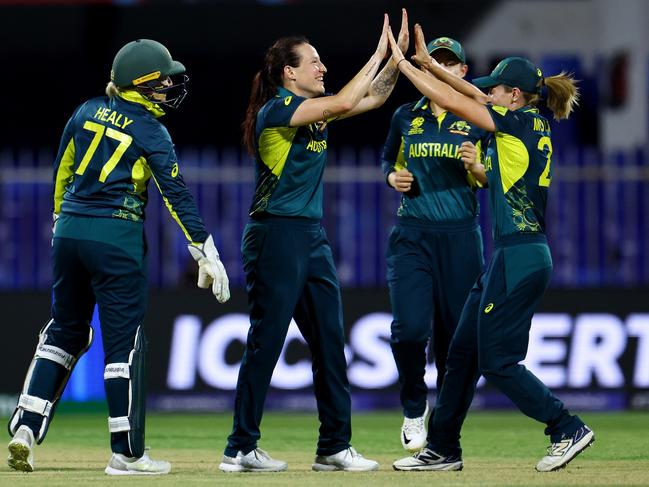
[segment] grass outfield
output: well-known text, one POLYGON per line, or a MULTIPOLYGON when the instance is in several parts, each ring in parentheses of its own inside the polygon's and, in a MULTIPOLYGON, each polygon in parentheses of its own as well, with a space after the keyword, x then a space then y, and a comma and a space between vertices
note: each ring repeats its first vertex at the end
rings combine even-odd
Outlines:
POLYGON ((0 486, 139 485, 174 486, 207 485, 230 486, 308 486, 361 485, 384 486, 405 485, 409 487, 420 485, 649 485, 649 413, 588 413, 581 415, 595 431, 597 442, 562 471, 542 474, 535 472, 534 465, 544 453, 547 442, 542 426, 516 412, 471 413, 465 426, 463 443, 465 464, 463 472, 394 472, 390 463, 404 455, 398 438, 401 419, 398 411, 354 415, 353 445, 364 455, 380 462, 380 471, 371 473, 311 472, 317 433, 316 414, 268 413, 264 418, 261 446, 277 458, 289 461, 288 472, 270 474, 224 474, 217 467, 231 423, 231 414, 197 415, 150 415, 148 419, 147 444, 152 447, 151 456, 172 461, 172 475, 157 477, 108 477, 102 473, 109 457, 106 413, 72 414, 61 411, 50 429, 46 443, 36 448, 36 472, 29 474, 11 471, 7 466, 0 468, 0 486))

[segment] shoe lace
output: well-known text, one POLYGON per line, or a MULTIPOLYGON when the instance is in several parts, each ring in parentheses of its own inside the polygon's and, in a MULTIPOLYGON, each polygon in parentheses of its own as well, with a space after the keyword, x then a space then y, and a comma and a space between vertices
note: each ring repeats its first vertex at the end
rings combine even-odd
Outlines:
POLYGON ((564 439, 560 441, 553 443, 547 448, 547 452, 548 456, 562 456, 570 445, 571 443, 571 439, 564 439))
POLYGON ((348 450, 352 458, 363 458, 363 456, 354 449, 356 448, 350 447, 348 450))
POLYGON ((256 448, 254 451, 254 456, 259 460, 268 460, 271 458, 270 457, 267 452, 263 450, 260 448, 256 448))
POLYGON ((420 432, 425 428, 424 421, 424 416, 413 418, 404 418, 404 422, 403 429, 407 436, 408 435, 420 432))

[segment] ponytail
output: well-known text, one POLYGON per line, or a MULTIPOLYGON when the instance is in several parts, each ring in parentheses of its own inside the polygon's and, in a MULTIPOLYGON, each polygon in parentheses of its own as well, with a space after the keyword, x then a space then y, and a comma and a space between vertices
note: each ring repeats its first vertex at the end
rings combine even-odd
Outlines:
POLYGON ((577 82, 571 75, 563 71, 557 75, 544 78, 544 82, 548 90, 547 105, 554 115, 554 119, 558 121, 563 119, 567 119, 578 104, 580 96, 579 90, 577 86, 577 82))
POLYGON ((254 148, 256 125, 256 118, 259 110, 273 95, 277 87, 264 80, 263 71, 258 71, 253 79, 251 92, 244 120, 242 124, 243 136, 243 142, 250 155, 254 155, 254 148))
POLYGON ((119 88, 111 81, 106 85, 105 92, 108 97, 111 98, 118 96, 119 92, 119 88))
POLYGON ((310 43, 305 37, 299 36, 279 38, 266 52, 265 57, 264 68, 256 73, 253 79, 251 92, 244 120, 242 124, 243 136, 243 142, 250 155, 254 156, 255 152, 256 124, 257 115, 262 106, 276 94, 278 88, 283 85, 283 71, 285 66, 299 66, 301 60, 296 48, 300 45, 310 43))

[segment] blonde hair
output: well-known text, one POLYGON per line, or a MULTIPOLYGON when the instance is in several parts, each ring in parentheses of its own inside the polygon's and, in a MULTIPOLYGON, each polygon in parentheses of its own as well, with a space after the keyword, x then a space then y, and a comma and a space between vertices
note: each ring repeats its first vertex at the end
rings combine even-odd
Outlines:
MULTIPOLYGON (((543 78, 543 85, 547 86, 548 94, 546 104, 553 113, 555 120, 559 121, 563 119, 567 119, 579 103, 580 93, 576 83, 579 82, 572 77, 574 76, 563 71, 557 75, 543 78)), ((540 94, 524 92, 523 94, 528 105, 537 106, 541 98, 540 94)), ((514 88, 505 86, 508 93, 514 88)))
POLYGON ((547 107, 554 113, 554 119, 558 121, 563 119, 567 119, 579 103, 580 93, 577 86, 577 82, 572 75, 563 71, 557 75, 544 78, 544 83, 548 89, 547 107))
POLYGON ((119 92, 119 88, 111 81, 106 85, 105 92, 108 97, 111 98, 118 96, 119 92))

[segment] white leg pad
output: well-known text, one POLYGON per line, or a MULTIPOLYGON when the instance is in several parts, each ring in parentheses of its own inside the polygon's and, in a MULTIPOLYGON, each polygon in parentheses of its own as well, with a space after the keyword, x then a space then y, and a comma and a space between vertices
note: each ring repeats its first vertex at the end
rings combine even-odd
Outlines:
POLYGON ((126 379, 130 379, 130 363, 112 363, 105 366, 104 375, 104 380, 111 379, 121 378, 126 379))
POLYGON ((113 433, 130 431, 131 429, 129 419, 127 415, 122 417, 118 417, 114 418, 110 417, 108 419, 109 432, 113 433))
POLYGON ((47 345, 39 342, 34 359, 39 359, 40 358, 50 360, 61 365, 70 371, 77 358, 66 352, 62 349, 51 345, 47 345))
POLYGON ((42 416, 49 417, 52 406, 51 402, 41 398, 23 393, 20 396, 18 403, 18 407, 28 411, 36 413, 42 416))
POLYGON ((64 389, 70 375, 77 361, 90 346, 93 338, 93 329, 89 327, 87 345, 75 356, 56 346, 45 344, 49 327, 54 323, 52 319, 40 330, 39 339, 34 356, 27 372, 20 397, 16 408, 9 422, 9 433, 14 435, 19 425, 23 412, 28 411, 44 416, 41 427, 36 436, 37 445, 41 443, 46 435, 50 420, 54 413, 56 404, 64 389), (29 388, 36 364, 38 360, 47 360, 55 363, 65 368, 68 372, 62 379, 51 401, 28 394, 29 388))

